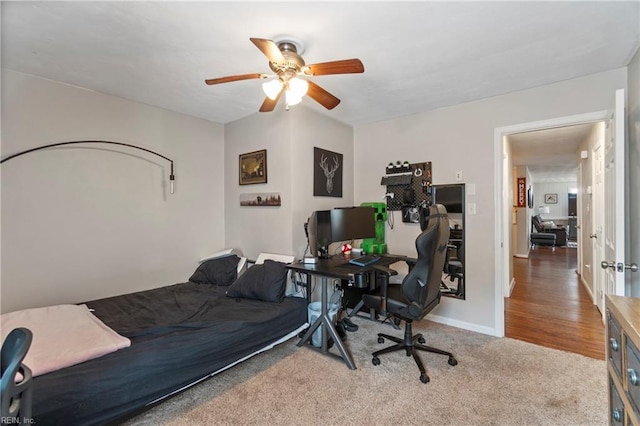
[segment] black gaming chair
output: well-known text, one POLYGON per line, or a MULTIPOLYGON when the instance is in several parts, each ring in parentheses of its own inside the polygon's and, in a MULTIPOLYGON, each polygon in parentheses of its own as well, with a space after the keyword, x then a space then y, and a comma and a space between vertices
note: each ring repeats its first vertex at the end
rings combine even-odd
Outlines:
POLYGON ((1 377, 0 382, 1 415, 3 419, 13 418, 30 419, 32 415, 31 402, 32 380, 32 375, 31 370, 22 363, 30 347, 32 339, 32 334, 30 330, 25 328, 16 328, 9 333, 2 345, 0 356, 1 377), (19 372, 22 376, 18 382, 16 382, 16 377, 19 372))
MULTIPOLYGON (((434 205, 429 208, 425 219, 423 231, 417 238, 415 243, 418 257, 414 260, 406 259, 412 267, 400 286, 396 285, 387 286, 388 280, 382 279, 379 287, 375 292, 363 295, 363 302, 367 307, 406 321, 405 330, 403 339, 382 333, 378 334, 378 342, 383 343, 385 338, 397 343, 396 345, 374 352, 372 361, 375 366, 381 363, 378 356, 390 352, 404 350, 407 356, 412 355, 421 373, 420 380, 426 384, 430 380, 418 355, 419 350, 441 354, 449 357, 448 362, 452 367, 458 364, 452 353, 423 345, 426 341, 421 334, 412 335, 412 321, 424 318, 431 310, 437 306, 441 298, 440 287, 449 236, 448 216, 445 208, 441 205, 434 205)), ((379 275, 384 277, 389 268, 376 267, 379 275)))

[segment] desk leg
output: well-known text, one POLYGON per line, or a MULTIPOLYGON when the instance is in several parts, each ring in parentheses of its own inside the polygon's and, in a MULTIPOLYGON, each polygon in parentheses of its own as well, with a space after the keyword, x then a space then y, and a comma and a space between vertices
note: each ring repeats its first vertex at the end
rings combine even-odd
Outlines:
POLYGON ((331 320, 328 315, 328 299, 327 292, 328 282, 327 277, 322 276, 321 316, 311 325, 300 341, 296 346, 301 346, 308 342, 317 328, 322 324, 322 340, 321 351, 324 353, 328 353, 328 337, 330 334, 334 341, 335 346, 337 347, 344 361, 350 369, 356 369, 355 362, 340 338, 331 320))

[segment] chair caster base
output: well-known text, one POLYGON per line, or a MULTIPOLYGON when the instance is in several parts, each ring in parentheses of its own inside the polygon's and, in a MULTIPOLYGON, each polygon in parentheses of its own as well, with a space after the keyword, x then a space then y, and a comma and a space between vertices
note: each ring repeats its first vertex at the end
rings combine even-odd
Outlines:
POLYGON ((372 364, 376 366, 380 364, 380 359, 377 357, 373 357, 372 360, 372 364))
POLYGON ((420 377, 420 381, 425 384, 429 382, 430 380, 429 375, 428 377, 425 373, 421 373, 420 377))
POLYGON ((448 358, 448 364, 452 366, 456 366, 458 363, 456 359, 452 356, 448 358))

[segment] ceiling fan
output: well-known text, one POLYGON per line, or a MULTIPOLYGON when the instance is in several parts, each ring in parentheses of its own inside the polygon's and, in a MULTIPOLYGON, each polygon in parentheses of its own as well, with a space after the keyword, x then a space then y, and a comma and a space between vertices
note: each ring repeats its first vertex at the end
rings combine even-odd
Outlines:
MULTIPOLYGON (((285 39, 275 42, 271 40, 258 38, 249 38, 252 43, 269 59, 269 67, 275 74, 274 78, 267 82, 263 83, 263 90, 267 96, 259 110, 261 112, 272 112, 284 92, 285 96, 286 109, 300 102, 306 94, 329 110, 333 109, 340 103, 339 99, 312 81, 308 77, 323 75, 357 73, 364 73, 364 67, 360 59, 349 59, 306 65, 301 55, 303 51, 301 43, 293 38, 285 39)), ((267 79, 272 76, 260 73, 245 74, 204 80, 206 84, 211 85, 250 79, 267 79)))

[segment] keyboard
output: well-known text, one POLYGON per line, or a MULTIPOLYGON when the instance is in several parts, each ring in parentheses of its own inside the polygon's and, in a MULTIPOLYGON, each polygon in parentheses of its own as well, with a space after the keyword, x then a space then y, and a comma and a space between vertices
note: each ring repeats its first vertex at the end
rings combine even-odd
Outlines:
POLYGON ((371 255, 365 255, 349 260, 349 263, 359 266, 363 267, 366 266, 373 264, 380 260, 380 257, 371 255))

